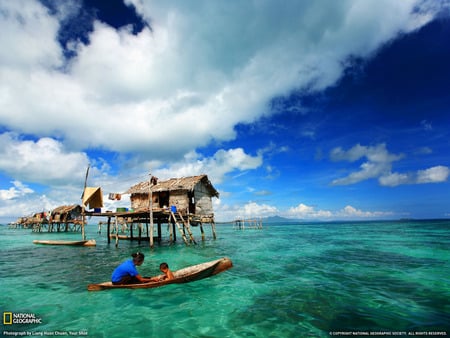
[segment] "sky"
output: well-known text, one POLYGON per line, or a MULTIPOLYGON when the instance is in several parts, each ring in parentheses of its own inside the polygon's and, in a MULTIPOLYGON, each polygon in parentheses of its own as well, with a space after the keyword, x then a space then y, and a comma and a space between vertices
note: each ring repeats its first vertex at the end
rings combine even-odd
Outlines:
POLYGON ((100 186, 105 196, 105 210, 131 206, 127 195, 120 201, 108 201, 108 193, 120 193, 153 175, 161 179, 206 174, 221 196, 212 200, 217 221, 228 221, 241 217, 248 218, 278 216, 309 221, 364 220, 411 218, 450 218, 450 1, 395 0, 231 1, 67 0, 7 0, 0 3, 0 222, 10 222, 19 217, 69 204, 79 204, 88 166, 88 186, 100 186))

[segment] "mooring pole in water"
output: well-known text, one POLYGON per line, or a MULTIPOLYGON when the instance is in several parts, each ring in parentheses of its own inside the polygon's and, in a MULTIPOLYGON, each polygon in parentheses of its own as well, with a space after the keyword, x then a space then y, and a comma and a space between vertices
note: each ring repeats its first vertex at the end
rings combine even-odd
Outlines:
POLYGON ((111 242, 110 234, 111 234, 110 230, 111 226, 111 217, 108 217, 107 226, 107 240, 109 245, 111 242))
POLYGON ((118 218, 116 214, 115 219, 115 226, 116 238, 115 245, 117 249, 119 241, 119 237, 118 230, 119 232, 118 225, 118 218))

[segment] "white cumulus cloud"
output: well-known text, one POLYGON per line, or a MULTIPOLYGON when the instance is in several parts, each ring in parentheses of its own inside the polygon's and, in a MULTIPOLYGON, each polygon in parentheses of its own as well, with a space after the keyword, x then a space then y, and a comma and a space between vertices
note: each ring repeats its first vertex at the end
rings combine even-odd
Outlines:
POLYGON ((68 62, 63 59, 63 48, 56 42, 61 21, 71 16, 70 11, 78 11, 78 6, 59 6, 60 10, 55 16, 36 0, 3 1, 0 5, 0 22, 2 29, 0 60, 0 115, 3 124, 11 130, 20 130, 36 137, 49 137, 56 134, 75 149, 93 147, 123 152, 138 152, 157 159, 180 158, 193 149, 215 140, 229 140, 235 137, 235 124, 254 121, 268 113, 268 104, 273 97, 288 94, 294 89, 321 90, 335 83, 343 73, 346 58, 350 56, 368 56, 399 33, 416 29, 431 19, 437 9, 420 7, 421 2, 409 0, 402 1, 288 2, 222 2, 213 6, 209 1, 199 1, 188 5, 182 1, 158 2, 131 1, 150 25, 134 36, 128 27, 117 30, 101 22, 95 22, 87 44, 74 40, 70 44, 77 55, 68 62))
POLYGON ((351 173, 345 177, 333 180, 331 185, 345 185, 354 184, 364 180, 381 177, 391 172, 392 163, 399 160, 404 156, 400 154, 398 155, 389 153, 386 148, 386 144, 379 144, 375 146, 362 146, 358 144, 346 151, 339 147, 332 150, 330 154, 331 161, 348 161, 353 162, 362 158, 366 158, 367 161, 360 165, 360 170, 351 173))
POLYGON ((216 183, 221 183, 225 179, 225 175, 234 171, 243 171, 255 169, 261 166, 263 159, 261 155, 253 156, 245 153, 245 151, 241 148, 227 149, 219 149, 215 154, 210 157, 203 157, 195 152, 191 152, 186 155, 182 161, 176 162, 166 168, 159 169, 155 171, 155 175, 165 178, 174 177, 181 177, 201 174, 202 173, 207 173, 210 179, 216 183))
POLYGON ((356 218, 381 218, 389 216, 393 215, 392 214, 391 212, 371 211, 365 211, 361 210, 349 205, 348 205, 336 213, 336 216, 353 219, 356 218))
POLYGON ((450 173, 450 169, 448 167, 444 166, 437 166, 423 170, 419 170, 417 174, 417 183, 421 184, 422 183, 434 183, 445 182, 448 178, 450 173))
POLYGON ((0 200, 12 200, 34 192, 33 190, 19 181, 14 181, 12 182, 13 186, 6 190, 2 189, 0 191, 0 200))
POLYGON ((343 161, 354 162, 363 158, 367 160, 361 164, 358 170, 352 172, 346 176, 332 181, 331 185, 348 185, 357 183, 365 180, 377 178, 380 185, 385 186, 393 187, 405 184, 437 183, 446 181, 450 173, 450 168, 441 165, 415 172, 400 173, 398 172, 392 172, 393 163, 404 158, 405 154, 393 154, 389 153, 384 143, 373 146, 362 146, 358 144, 348 150, 344 150, 340 147, 334 148, 330 153, 330 159, 333 161, 343 161))
POLYGON ((316 210, 314 207, 306 205, 302 203, 301 202, 298 206, 290 208, 287 213, 290 217, 294 218, 309 219, 324 219, 332 217, 332 213, 331 211, 323 210, 316 210))
POLYGON ((13 133, 0 134, 0 170, 9 174, 17 178, 25 178, 34 182, 45 184, 53 183, 58 185, 76 182, 82 185, 84 172, 89 162, 85 153, 67 151, 63 144, 51 138, 42 138, 38 140, 23 140, 13 133))

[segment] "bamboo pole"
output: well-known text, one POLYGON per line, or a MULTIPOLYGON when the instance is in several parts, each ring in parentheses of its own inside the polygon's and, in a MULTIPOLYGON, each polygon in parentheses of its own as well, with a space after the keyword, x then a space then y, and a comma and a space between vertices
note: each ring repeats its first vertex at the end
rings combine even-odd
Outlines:
POLYGON ((150 228, 150 232, 148 233, 149 237, 149 242, 150 248, 153 248, 154 245, 153 240, 154 225, 153 222, 153 211, 152 184, 152 176, 150 172, 149 179, 149 208, 150 228))
POLYGON ((87 181, 90 167, 90 163, 87 168, 86 174, 85 177, 83 192, 81 197, 82 203, 82 212, 81 210, 82 216, 82 222, 81 226, 82 236, 82 240, 86 240, 85 229, 85 207, 83 201, 85 190, 87 185, 87 181))

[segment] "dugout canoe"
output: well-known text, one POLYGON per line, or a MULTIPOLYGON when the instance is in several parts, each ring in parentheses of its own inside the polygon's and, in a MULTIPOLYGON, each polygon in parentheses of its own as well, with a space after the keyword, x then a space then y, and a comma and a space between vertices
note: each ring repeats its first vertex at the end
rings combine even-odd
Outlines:
MULTIPOLYGON (((89 284, 86 288, 90 291, 97 291, 109 289, 126 288, 136 289, 143 288, 155 288, 170 284, 187 283, 207 278, 227 270, 233 266, 232 262, 227 256, 219 259, 183 268, 179 270, 173 271, 174 279, 170 280, 165 280, 154 282, 150 282, 135 284, 115 285, 110 281, 97 284, 89 284)), ((158 275, 159 279, 165 275, 158 275)))
POLYGON ((93 239, 89 240, 76 241, 56 240, 33 240, 34 245, 35 244, 50 245, 60 245, 81 246, 96 246, 96 241, 93 239))

